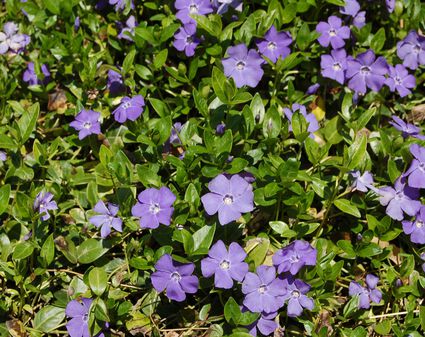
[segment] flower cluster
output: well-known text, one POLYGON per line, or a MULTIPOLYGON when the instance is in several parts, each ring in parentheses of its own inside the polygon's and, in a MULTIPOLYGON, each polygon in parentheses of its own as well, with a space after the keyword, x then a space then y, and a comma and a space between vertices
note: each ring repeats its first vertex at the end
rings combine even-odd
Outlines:
POLYGON ((378 285, 379 278, 372 274, 368 274, 365 279, 366 287, 361 286, 358 282, 352 281, 349 286, 349 296, 358 296, 358 309, 370 309, 370 302, 379 303, 382 298, 382 294, 380 290, 376 289, 377 283, 378 285))

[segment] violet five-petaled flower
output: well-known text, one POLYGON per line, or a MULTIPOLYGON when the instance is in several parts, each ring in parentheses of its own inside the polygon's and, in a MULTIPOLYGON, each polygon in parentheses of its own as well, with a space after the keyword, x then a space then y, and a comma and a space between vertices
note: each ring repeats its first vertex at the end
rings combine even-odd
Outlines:
POLYGON ((120 39, 125 39, 129 41, 133 41, 132 35, 133 37, 135 33, 135 29, 138 25, 138 24, 135 17, 132 14, 127 20, 124 27, 121 23, 120 26, 123 27, 117 37, 120 39))
POLYGON ((384 57, 376 57, 373 51, 369 49, 365 52, 358 55, 356 59, 349 57, 347 63, 346 77, 350 79, 348 83, 348 87, 358 93, 365 94, 367 89, 367 87, 374 91, 379 91, 384 84, 386 79, 385 76, 388 72, 388 66, 384 57))
POLYGON ((311 246, 308 242, 301 240, 296 240, 284 248, 282 248, 275 252, 272 258, 273 265, 277 267, 277 272, 280 273, 288 272, 293 275, 297 274, 301 268, 307 265, 312 266, 316 265, 317 255, 317 250, 311 246))
POLYGON ((132 215, 140 218, 140 227, 153 229, 158 228, 160 224, 169 226, 171 222, 171 217, 174 210, 172 206, 176 198, 176 197, 168 187, 162 187, 159 189, 153 188, 149 188, 145 190, 138 195, 138 202, 132 208, 132 215))
POLYGON ((151 282, 156 291, 161 292, 166 290, 166 296, 170 299, 180 302, 186 300, 186 293, 192 294, 197 293, 199 281, 196 275, 192 275, 195 268, 193 263, 184 264, 174 261, 169 254, 165 254, 159 259, 155 265, 156 270, 151 276, 151 282))
POLYGON ((417 144, 412 144, 410 147, 410 152, 414 157, 409 168, 402 176, 407 177, 408 186, 416 188, 425 188, 425 148, 420 146, 417 144))
POLYGON ((82 109, 80 113, 76 116, 74 121, 70 123, 70 126, 79 131, 79 139, 81 140, 88 136, 92 134, 100 134, 101 132, 99 119, 101 113, 91 110, 82 109))
POLYGON ((174 39, 173 45, 176 49, 180 51, 184 51, 186 56, 190 57, 195 54, 195 48, 200 44, 200 39, 196 37, 196 26, 193 22, 189 22, 179 29, 174 36, 175 40, 174 39))
POLYGON ((97 227, 101 227, 101 237, 106 238, 110 233, 112 227, 119 232, 122 232, 122 219, 116 216, 119 210, 119 206, 111 203, 107 203, 107 207, 102 200, 99 200, 94 207, 94 211, 101 214, 100 215, 96 215, 89 218, 89 220, 93 225, 97 227))
POLYGON ((278 311, 283 306, 285 293, 286 293, 284 280, 280 278, 276 278, 276 272, 275 268, 270 266, 261 265, 256 268, 256 273, 248 272, 246 275, 242 284, 242 291, 245 295, 243 303, 251 312, 268 313, 273 313, 278 311))
POLYGON ((254 194, 252 190, 252 185, 239 175, 234 175, 228 178, 222 173, 209 182, 208 187, 211 192, 202 196, 201 199, 207 215, 213 215, 218 212, 218 218, 221 225, 227 224, 240 218, 242 214, 253 210, 254 206, 253 202, 254 198, 254 194))
POLYGON ((312 113, 307 113, 306 107, 297 103, 292 104, 292 109, 286 108, 283 109, 285 115, 291 123, 290 123, 289 127, 289 131, 292 131, 292 117, 295 112, 297 112, 301 114, 305 119, 308 124, 307 130, 310 134, 310 138, 314 138, 313 132, 314 133, 315 132, 319 129, 319 125, 317 120, 314 114, 312 113))
POLYGON ((292 42, 292 38, 289 32, 282 31, 278 32, 274 24, 266 33, 263 40, 256 43, 258 49, 260 53, 270 59, 275 64, 279 58, 283 59, 290 54, 290 48, 288 47, 292 42))
MULTIPOLYGON (((278 312, 266 313, 263 312, 259 318, 259 319, 255 321, 251 324, 245 327, 249 330, 250 334, 255 337, 257 336, 257 329, 263 336, 268 336, 274 332, 278 326, 274 319, 277 316, 278 312)), ((249 310, 245 307, 243 307, 242 312, 247 311, 249 310)))
POLYGON ((18 33, 18 26, 13 22, 6 22, 3 27, 3 31, 0 31, 0 54, 4 54, 10 51, 14 53, 18 53, 24 49, 30 42, 30 37, 27 35, 18 33))
POLYGON ((397 43, 397 56, 403 60, 403 64, 404 66, 413 70, 417 69, 419 65, 425 65, 425 37, 418 35, 417 31, 411 30, 408 34, 403 40, 397 43))
POLYGON ((368 171, 366 171, 362 174, 358 171, 351 171, 350 174, 354 179, 352 186, 352 188, 353 188, 359 191, 366 192, 367 192, 370 187, 373 186, 373 178, 372 174, 368 171))
POLYGON ((248 50, 247 46, 242 43, 227 49, 227 54, 229 57, 222 60, 225 75, 234 79, 237 88, 239 88, 245 85, 252 87, 256 87, 260 81, 264 73, 261 66, 264 62, 256 50, 252 49, 248 50))
POLYGON ((369 273, 366 277, 366 287, 361 286, 360 284, 354 281, 351 281, 349 287, 349 296, 358 296, 359 298, 358 309, 370 309, 370 302, 379 303, 382 298, 382 293, 376 288, 379 278, 369 273))
POLYGON ((410 235, 411 242, 419 244, 425 244, 425 207, 423 204, 420 208, 413 221, 406 220, 402 221, 403 230, 406 235, 410 235))
POLYGON ((402 177, 399 177, 394 184, 394 188, 389 186, 383 187, 375 191, 381 196, 379 200, 382 206, 387 206, 386 210, 386 214, 392 218, 400 221, 404 219, 403 212, 413 217, 419 210, 421 206, 421 201, 416 200, 419 196, 419 190, 415 188, 410 187, 404 182, 402 177))
POLYGON ((407 69, 403 65, 397 64, 395 67, 389 66, 389 70, 388 77, 384 83, 389 87, 392 92, 397 91, 401 98, 402 97, 406 96, 412 93, 410 89, 416 87, 416 79, 413 75, 409 74, 407 69))
POLYGON ((44 76, 43 80, 39 78, 35 70, 35 66, 33 62, 29 62, 26 69, 23 74, 23 81, 28 83, 30 85, 36 85, 47 84, 50 80, 50 75, 51 75, 46 65, 44 64, 41 65, 41 71, 44 76))
MULTIPOLYGON (((127 0, 109 0, 109 4, 115 6, 115 10, 117 11, 121 11, 125 9, 127 2, 127 0)), ((130 8, 132 9, 136 8, 134 6, 133 0, 130 0, 130 8)))
POLYGON ((311 286, 299 279, 295 279, 292 277, 285 277, 284 280, 285 284, 284 285, 285 291, 284 300, 287 301, 287 315, 290 317, 297 317, 301 315, 304 309, 313 310, 314 308, 314 301, 310 298, 305 295, 310 291, 311 286))
POLYGON ((319 22, 316 27, 316 31, 321 34, 318 38, 319 44, 324 47, 328 47, 330 43, 333 49, 338 49, 344 47, 346 38, 347 40, 350 36, 350 29, 346 26, 342 26, 342 21, 339 17, 333 16, 328 17, 328 22, 319 22))
POLYGON ((321 72, 322 76, 335 80, 341 84, 344 84, 345 78, 345 71, 347 68, 347 55, 345 49, 339 49, 337 50, 332 50, 330 55, 326 54, 321 56, 321 68, 322 68, 321 72))
POLYGON ((215 287, 220 288, 229 289, 233 287, 233 280, 240 282, 242 281, 248 271, 248 264, 244 260, 247 255, 242 247, 238 243, 234 242, 230 243, 228 251, 223 242, 224 241, 219 240, 209 250, 208 256, 201 261, 201 265, 202 275, 205 277, 210 277, 214 275, 214 281, 215 287))
POLYGON ((86 298, 81 298, 81 302, 74 300, 70 301, 67 305, 65 311, 66 316, 72 319, 65 325, 70 336, 71 337, 90 337, 90 333, 88 324, 89 318, 90 307, 93 301, 92 299, 86 298))
POLYGON ((137 95, 131 98, 126 96, 122 98, 120 104, 112 113, 116 121, 120 123, 124 123, 127 120, 135 121, 142 113, 144 109, 145 103, 144 99, 142 95, 137 95))
POLYGON ((345 0, 345 6, 340 8, 340 13, 346 15, 348 15, 354 17, 360 10, 360 6, 357 0, 345 0))
POLYGON ((392 116, 392 121, 389 121, 389 123, 394 126, 393 127, 402 132, 402 137, 407 139, 408 135, 421 140, 425 140, 425 135, 420 135, 420 128, 410 123, 405 122, 400 118, 396 116, 392 116))
POLYGON ((36 197, 33 204, 33 209, 34 211, 38 211, 41 216, 41 220, 45 221, 49 219, 50 217, 49 210, 54 210, 58 209, 58 207, 56 201, 52 200, 54 196, 53 195, 53 194, 49 192, 45 193, 43 192, 39 192, 36 197))
POLYGON ((176 17, 184 24, 191 22, 196 24, 196 22, 190 15, 196 14, 197 15, 205 15, 213 12, 212 6, 209 0, 176 0, 174 5, 177 10, 176 17))
POLYGON ((118 95, 123 92, 125 92, 126 88, 123 82, 123 80, 121 74, 113 70, 109 70, 108 73, 107 83, 107 87, 110 92, 111 95, 118 95))

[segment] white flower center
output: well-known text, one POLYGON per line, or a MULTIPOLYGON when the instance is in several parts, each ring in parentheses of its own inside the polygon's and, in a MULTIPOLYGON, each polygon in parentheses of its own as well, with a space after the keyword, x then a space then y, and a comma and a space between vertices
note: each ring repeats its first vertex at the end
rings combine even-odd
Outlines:
POLYGON ((258 292, 261 294, 264 294, 267 290, 267 286, 263 284, 264 285, 262 285, 258 288, 258 292))
POLYGON ((226 194, 223 198, 223 200, 224 204, 229 205, 233 204, 233 196, 232 196, 228 194, 226 194))
POLYGON ((44 209, 45 208, 45 204, 43 203, 41 203, 39 207, 40 209, 44 209))
POLYGON ((402 83, 402 79, 398 76, 397 75, 394 79, 395 83, 399 85, 403 84, 402 83))
POLYGON ((160 211, 160 205, 157 203, 153 203, 155 204, 151 204, 149 210, 151 213, 155 215, 156 214, 160 211))
POLYGON ((221 261, 219 265, 221 269, 226 270, 228 270, 230 267, 230 262, 226 260, 222 260, 224 261, 221 261))
POLYGON ((198 6, 196 4, 192 4, 189 6, 189 10, 190 14, 194 14, 198 13, 198 6))
POLYGON ((181 275, 176 271, 172 273, 171 276, 170 276, 173 281, 180 281, 181 279, 181 275))
POLYGON ((418 54, 419 54, 419 53, 421 50, 421 46, 418 44, 416 44, 412 49, 413 53, 418 54))
POLYGON ((335 29, 334 30, 333 28, 329 30, 329 34, 332 38, 333 37, 337 35, 335 29))
POLYGON ((417 228, 421 228, 425 225, 424 224, 423 222, 419 220, 418 222, 417 220, 415 224, 417 228))
POLYGON ((278 47, 277 46, 275 42, 270 42, 267 44, 267 48, 270 50, 274 50, 278 47))
POLYGON ((88 315, 89 317, 88 313, 86 313, 82 316, 82 320, 85 322, 89 321, 88 320, 88 315))
POLYGON ((290 260, 291 263, 295 263, 299 262, 300 259, 298 255, 296 254, 295 254, 291 256, 289 260, 290 260))
POLYGON ((122 105, 123 110, 124 109, 129 109, 127 108, 131 107, 131 102, 127 101, 128 102, 124 102, 122 105))
POLYGON ((83 127, 86 129, 90 129, 92 125, 91 122, 84 122, 83 127))
POLYGON ((238 61, 236 64, 237 71, 238 70, 242 70, 244 69, 246 65, 245 62, 241 61, 238 61))
POLYGON ((333 69, 336 71, 340 71, 342 68, 341 64, 339 62, 335 62, 333 65, 333 69))
POLYGON ((368 75, 370 72, 370 67, 366 66, 362 66, 360 69, 360 73, 363 75, 368 75))
POLYGON ((294 290, 293 292, 292 290, 291 296, 296 298, 300 297, 300 292, 298 290, 294 290))
POLYGON ((400 200, 403 199, 404 193, 401 191, 397 191, 399 192, 396 192, 395 198, 396 200, 400 200))

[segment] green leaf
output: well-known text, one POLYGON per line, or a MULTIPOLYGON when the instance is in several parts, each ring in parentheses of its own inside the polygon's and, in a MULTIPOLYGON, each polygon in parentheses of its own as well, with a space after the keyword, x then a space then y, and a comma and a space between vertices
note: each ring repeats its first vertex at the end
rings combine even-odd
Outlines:
POLYGON ((65 317, 65 309, 54 306, 49 305, 44 307, 39 311, 35 315, 33 323, 34 328, 44 333, 48 333, 56 329, 62 322, 65 317))
POLYGON ((77 248, 77 252, 78 260, 80 263, 85 264, 91 263, 93 262, 99 258, 108 251, 108 249, 103 247, 102 242, 95 239, 87 239, 77 248))
POLYGON ((352 145, 348 148, 348 162, 346 166, 349 169, 353 169, 357 167, 364 159, 366 151, 367 145, 367 137, 364 135, 360 136, 357 136, 355 140, 352 145))
POLYGON ((422 330, 424 330, 425 332, 425 306, 421 306, 419 310, 420 323, 422 328, 422 330))
POLYGON ((31 134, 35 129, 37 120, 38 120, 40 108, 39 103, 35 103, 35 104, 31 106, 28 110, 25 110, 25 112, 18 122, 17 121, 20 132, 20 140, 21 144, 23 144, 27 141, 31 134))
POLYGON ((377 245, 378 244, 373 243, 369 243, 364 245, 357 249, 357 255, 364 258, 367 257, 371 258, 370 257, 378 255, 382 253, 382 248, 377 245))
POLYGON ((377 334, 382 335, 387 335, 390 333, 392 324, 391 320, 388 320, 388 319, 378 323, 374 326, 374 330, 377 334))
POLYGON ((55 251, 54 241, 53 238, 53 234, 52 234, 50 235, 49 235, 45 242, 44 242, 42 247, 40 253, 41 258, 44 260, 46 268, 54 259, 55 251))
POLYGON ((61 11, 60 9, 60 5, 61 1, 57 0, 43 0, 43 2, 45 6, 50 12, 54 14, 59 15, 61 11))
POLYGON ((164 101, 151 97, 150 96, 149 101, 154 109, 158 114, 159 116, 163 118, 170 115, 169 109, 168 108, 164 101))
POLYGON ((267 255, 268 250, 270 246, 270 241, 267 236, 267 235, 262 233, 261 236, 250 240, 247 242, 246 249, 249 253, 248 252, 247 263, 253 263, 254 267, 256 267, 262 264, 267 255))
POLYGON ((3 149, 7 149, 16 150, 17 146, 17 145, 13 139, 9 136, 2 134, 0 134, 0 148, 3 149))
POLYGON ((296 17, 297 9, 297 4, 295 3, 291 3, 287 4, 282 12, 282 23, 285 24, 289 23, 296 17))
POLYGON ((123 62, 122 71, 123 75, 125 75, 130 70, 134 63, 134 59, 136 54, 136 50, 134 49, 127 54, 123 62))
POLYGON ((235 94, 236 90, 236 89, 228 80, 224 74, 219 68, 215 67, 214 66, 212 73, 212 83, 213 89, 215 93, 222 103, 230 103, 235 94))
POLYGON ((377 54, 382 49, 385 43, 386 38, 385 29, 384 27, 381 27, 373 37, 371 41, 371 47, 377 54))
POLYGON ((226 321, 234 325, 238 325, 241 315, 242 314, 238 304, 237 303, 233 298, 234 297, 230 297, 226 303, 224 307, 224 314, 226 321))
POLYGON ((32 254, 34 250, 34 246, 29 242, 20 242, 15 246, 12 257, 15 260, 19 260, 24 259, 31 255, 32 254))
POLYGON ((238 332, 235 332, 228 336, 226 337, 252 337, 252 335, 248 333, 244 332, 236 331, 238 332))
POLYGON ((165 63, 167 59, 168 55, 168 49, 164 49, 155 55, 153 62, 153 66, 157 69, 161 68, 165 63))
POLYGON ((338 199, 334 201, 334 205, 343 212, 354 216, 357 217, 361 217, 360 211, 359 211, 357 207, 348 200, 346 199, 338 199))
POLYGON ((0 189, 0 216, 6 210, 9 204, 10 193, 11 191, 11 186, 9 184, 2 186, 0 189))
POLYGON ((197 27, 200 28, 204 29, 206 31, 211 35, 218 38, 220 36, 222 29, 221 15, 209 15, 208 17, 203 15, 198 15, 194 14, 196 15, 192 15, 195 19, 198 25, 197 27))
POLYGON ((210 225, 212 226, 206 225, 205 225, 200 229, 193 234, 194 247, 193 249, 195 253, 206 254, 208 251, 212 243, 214 237, 216 226, 215 224, 210 225))
POLYGON ((107 274, 104 269, 98 267, 94 267, 90 272, 88 277, 89 285, 92 290, 96 295, 101 296, 104 292, 107 286, 107 282, 108 278, 107 274))

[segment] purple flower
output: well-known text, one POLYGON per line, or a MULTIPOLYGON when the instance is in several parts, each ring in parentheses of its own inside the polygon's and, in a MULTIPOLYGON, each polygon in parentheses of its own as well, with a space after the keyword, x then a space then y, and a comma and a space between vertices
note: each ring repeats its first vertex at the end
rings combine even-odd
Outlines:
POLYGON ((169 254, 165 254, 159 259, 155 265, 156 270, 151 276, 152 284, 156 291, 161 292, 166 290, 166 296, 170 299, 180 302, 186 300, 186 293, 192 294, 197 292, 199 282, 197 277, 192 274, 194 270, 195 266, 193 263, 184 264, 173 261, 169 254))
POLYGON ((377 60, 373 51, 369 49, 369 50, 358 55, 356 59, 350 57, 347 61, 346 77, 351 79, 348 83, 348 87, 358 93, 365 94, 367 87, 374 91, 379 91, 385 82, 385 76, 388 72, 388 66, 384 57, 378 57, 377 60))
POLYGON ((358 28, 360 29, 366 25, 366 16, 365 18, 366 12, 364 11, 360 11, 353 19, 353 25, 358 28))
MULTIPOLYGON (((121 11, 125 9, 126 8, 127 0, 109 0, 109 4, 115 6, 115 11, 121 11)), ((136 8, 134 6, 133 0, 130 0, 130 8, 132 9, 136 8)))
POLYGON ((6 161, 7 157, 6 153, 2 151, 0 151, 0 161, 6 161))
MULTIPOLYGON (((257 336, 257 329, 262 334, 265 336, 269 336, 270 335, 278 328, 278 324, 273 320, 277 316, 277 312, 269 313, 265 313, 263 312, 258 320, 257 320, 245 328, 248 328, 249 332, 253 337, 257 336)), ((248 309, 244 307, 245 308, 241 310, 243 311, 241 312, 248 311, 248 309)))
POLYGON ((406 235, 410 235, 410 238, 411 242, 419 244, 425 244, 425 206, 423 205, 422 205, 419 210, 415 217, 415 221, 410 221, 406 220, 402 221, 403 229, 403 230, 406 235))
POLYGON ((394 126, 394 128, 402 132, 402 137, 407 139, 408 135, 421 140, 425 140, 425 136, 419 134, 420 130, 420 128, 412 124, 404 122, 403 120, 396 116, 392 116, 393 121, 389 121, 390 124, 394 126))
POLYGON ((123 80, 121 74, 113 70, 109 70, 108 73, 107 87, 111 94, 112 95, 118 95, 123 92, 125 92, 126 88, 123 82, 123 80))
POLYGON ((287 315, 290 317, 297 317, 301 315, 304 308, 310 310, 314 310, 314 301, 310 298, 304 295, 308 293, 311 287, 306 283, 299 279, 295 279, 291 277, 287 277, 289 278, 284 278, 284 285, 285 291, 284 300, 287 301, 287 315))
POLYGON ((402 176, 396 180, 394 184, 394 188, 388 186, 378 189, 377 192, 380 196, 380 202, 382 206, 387 206, 386 211, 387 215, 396 220, 400 221, 404 219, 403 212, 413 217, 419 210, 421 206, 421 201, 416 200, 419 196, 419 191, 418 189, 407 186, 405 182, 402 182, 402 176))
POLYGON ((94 134, 100 134, 101 132, 100 125, 99 121, 100 113, 95 111, 83 109, 76 117, 74 121, 70 123, 70 126, 79 131, 79 139, 81 140, 89 135, 94 134))
POLYGON ((224 122, 220 122, 216 127, 216 133, 219 135, 223 135, 226 129, 226 124, 224 122))
POLYGON ((378 282, 379 278, 369 273, 366 277, 366 287, 361 286, 358 282, 351 281, 349 287, 349 296, 359 296, 359 300, 358 309, 370 309, 370 301, 377 303, 381 302, 382 297, 382 293, 377 289, 375 289, 378 282))
POLYGON ((112 113, 116 121, 120 123, 124 123, 127 119, 133 121, 134 121, 142 114, 145 103, 143 96, 137 95, 132 98, 126 96, 122 98, 120 105, 112 113))
POLYGON ((33 62, 29 62, 26 69, 23 74, 23 81, 27 82, 30 85, 39 85, 43 84, 46 85, 50 80, 50 75, 51 75, 46 65, 44 64, 41 65, 41 70, 44 76, 44 79, 39 79, 35 71, 34 64, 33 62))
POLYGON ((278 311, 283 306, 285 293, 284 280, 276 277, 276 271, 274 267, 262 265, 256 268, 256 274, 251 272, 247 273, 242 284, 242 291, 245 295, 243 303, 251 312, 268 313, 273 313, 278 311))
POLYGON ((320 88, 320 84, 319 83, 315 83, 317 84, 314 84, 308 87, 306 93, 307 95, 311 95, 316 94, 317 90, 320 88))
POLYGON ((162 187, 159 189, 153 188, 149 188, 145 190, 138 195, 138 202, 132 208, 132 215, 140 218, 140 228, 149 228, 154 229, 159 227, 159 224, 163 224, 169 226, 171 221, 171 217, 174 210, 172 206, 177 197, 166 187, 162 187))
POLYGON ((340 13, 346 15, 352 16, 353 17, 359 12, 360 8, 360 7, 359 3, 355 0, 345 0, 345 6, 340 8, 340 13))
POLYGON ((385 0, 386 6, 389 13, 392 13, 394 11, 395 7, 395 2, 397 1, 393 0, 385 0))
POLYGON ((173 124, 173 125, 169 139, 169 143, 177 145, 181 145, 181 141, 178 135, 180 132, 183 126, 180 122, 177 122, 173 124))
POLYGON ((425 37, 418 35, 417 31, 411 30, 408 34, 403 40, 397 43, 397 56, 403 60, 403 64, 404 66, 413 70, 417 69, 419 65, 425 65, 425 37))
POLYGON ((193 14, 201 15, 205 15, 213 12, 212 6, 209 0, 176 0, 174 5, 177 10, 176 17, 184 24, 191 22, 196 24, 196 21, 189 16, 193 14))
POLYGON ((15 53, 18 53, 24 49, 30 42, 30 38, 28 35, 16 33, 18 32, 18 26, 13 22, 6 22, 3 27, 3 32, 0 32, 0 54, 6 54, 9 50, 15 53))
POLYGON ((267 31, 264 37, 264 40, 256 43, 258 49, 260 53, 270 59, 274 63, 276 63, 280 56, 283 59, 290 54, 290 48, 288 47, 292 42, 292 38, 290 33, 284 31, 278 32, 274 25, 267 31))
POLYGON ((355 189, 363 192, 367 192, 370 187, 373 186, 373 177, 371 173, 367 171, 366 171, 362 174, 358 171, 351 171, 350 173, 354 180, 352 187, 352 188, 356 188, 355 189))
POLYGON ((412 144, 410 147, 410 151, 414 158, 411 163, 409 168, 403 175, 403 177, 407 177, 408 185, 414 188, 425 188, 425 148, 420 146, 417 144, 412 144))
POLYGON ((257 52, 253 49, 248 50, 247 46, 243 43, 227 49, 227 53, 229 57, 222 60, 225 75, 234 79, 237 88, 239 88, 245 85, 252 87, 256 87, 260 81, 264 73, 261 66, 264 61, 257 52))
POLYGON ((314 138, 313 132, 317 131, 319 129, 319 125, 316 118, 314 114, 312 113, 307 114, 307 112, 305 107, 306 106, 295 103, 292 106, 292 110, 288 108, 284 108, 283 110, 285 115, 288 119, 290 121, 289 130, 290 131, 292 131, 292 118, 293 114, 297 111, 305 118, 308 125, 307 131, 310 132, 310 138, 314 138))
POLYGON ((341 84, 344 84, 345 78, 345 71, 347 68, 347 57, 346 52, 344 49, 332 50, 330 55, 321 55, 321 63, 322 73, 321 71, 322 76, 335 80, 341 84))
POLYGON ((240 218, 242 214, 254 210, 253 198, 254 200, 254 194, 252 190, 252 185, 248 183, 245 179, 238 175, 233 175, 229 180, 225 175, 221 174, 208 183, 208 187, 211 192, 202 196, 201 200, 207 214, 212 215, 218 212, 218 216, 220 224, 223 225, 227 224, 240 218))
POLYGON ((135 33, 135 27, 139 26, 134 16, 132 15, 127 19, 126 23, 126 27, 125 25, 121 30, 121 31, 117 37, 120 39, 125 39, 129 41, 133 41, 132 35, 133 37, 135 33))
POLYGON ((321 34, 318 41, 322 47, 328 47, 330 43, 333 49, 338 49, 344 47, 346 38, 347 40, 350 36, 350 31, 349 27, 342 26, 342 20, 335 16, 330 16, 328 19, 328 23, 324 22, 319 22, 316 27, 316 31, 321 34))
POLYGON ((94 207, 94 211, 102 215, 96 215, 89 218, 90 222, 97 227, 101 227, 101 237, 106 238, 110 233, 112 227, 119 232, 122 232, 122 220, 116 216, 120 208, 116 205, 108 202, 106 207, 104 202, 100 200, 94 207))
POLYGON ((196 24, 189 22, 179 29, 178 32, 174 35, 175 41, 174 39, 173 45, 176 49, 180 51, 184 51, 186 56, 190 57, 194 55, 195 49, 201 41, 196 36, 196 24))
POLYGON ((234 242, 230 243, 229 250, 227 250, 222 240, 218 240, 209 250, 208 257, 204 258, 201 262, 202 275, 205 277, 210 277, 214 274, 214 283, 217 288, 231 289, 233 286, 233 280, 240 282, 243 280, 248 271, 248 264, 244 260, 247 255, 242 247, 238 243, 234 242))
POLYGON ((389 87, 392 92, 397 91, 401 97, 411 94, 411 90, 408 90, 416 86, 416 79, 413 75, 409 74, 407 70, 403 65, 397 64, 395 67, 389 66, 389 76, 384 83, 389 87))
POLYGON ((57 203, 53 200, 53 194, 49 192, 45 193, 41 192, 39 192, 34 201, 33 205, 33 209, 34 211, 38 211, 41 216, 41 219, 44 221, 49 219, 50 217, 49 210, 54 210, 58 209, 57 203))
POLYGON ((81 17, 77 16, 74 21, 74 30, 77 31, 78 31, 78 30, 80 27, 80 18, 81 17))
POLYGON ((229 7, 233 7, 234 8, 241 13, 243 4, 241 0, 212 0, 212 3, 213 7, 217 9, 217 14, 221 15, 227 12, 229 7))
POLYGON ((311 246, 308 242, 301 240, 296 240, 284 248, 282 248, 275 252, 272 258, 273 263, 277 268, 277 272, 280 273, 288 272, 295 276, 301 268, 307 265, 313 266, 316 264, 317 256, 317 250, 311 246))
POLYGON ((90 333, 88 324, 89 318, 90 307, 93 300, 88 298, 83 297, 80 302, 76 300, 72 300, 67 304, 65 312, 66 316, 72 318, 66 325, 70 337, 89 337, 90 333))

